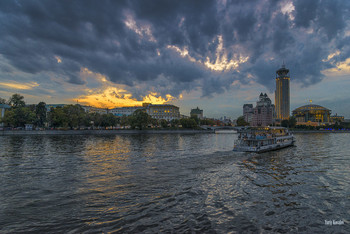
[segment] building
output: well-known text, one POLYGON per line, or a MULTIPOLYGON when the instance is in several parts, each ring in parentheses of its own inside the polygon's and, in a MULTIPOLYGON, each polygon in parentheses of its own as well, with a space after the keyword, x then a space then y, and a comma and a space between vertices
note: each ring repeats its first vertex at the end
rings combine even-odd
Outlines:
POLYGON ((325 124, 330 122, 330 118, 331 110, 321 106, 313 104, 309 104, 309 105, 302 106, 292 111, 293 118, 294 117, 295 117, 297 121, 297 125, 308 125, 317 126, 325 124))
POLYGON ((108 113, 108 109, 104 108, 99 108, 91 106, 85 106, 78 104, 46 104, 45 106, 48 113, 51 109, 58 108, 62 108, 68 105, 77 105, 81 106, 86 113, 93 113, 106 114, 108 113))
POLYGON ((12 107, 6 104, 0 104, 0 108, 1 118, 3 118, 5 114, 6 109, 10 109, 12 107))
MULTIPOLYGON (((5 112, 6 110, 11 108, 12 107, 6 104, 0 104, 0 110, 1 116, 0 117, 3 118, 5 114, 5 112)), ((2 128, 3 124, 0 120, 0 128, 1 126, 2 128)))
POLYGON ((112 113, 113 115, 121 117, 122 116, 129 116, 133 114, 136 110, 143 110, 153 118, 156 119, 164 119, 168 121, 169 121, 173 119, 179 119, 180 117, 179 107, 173 105, 165 104, 159 105, 155 105, 148 103, 143 103, 143 105, 141 106, 126 107, 116 108, 108 110, 108 113, 112 113))
POLYGON ((135 106, 133 107, 126 107, 116 108, 108 110, 108 113, 112 113, 113 115, 121 117, 122 116, 128 116, 132 115, 135 111, 141 109, 141 110, 145 110, 147 108, 139 106, 135 106))
POLYGON ((203 110, 202 110, 197 107, 196 109, 191 109, 190 115, 191 117, 193 116, 197 116, 198 119, 203 119, 203 110))
POLYGON ((253 104, 244 104, 243 107, 243 114, 244 120, 248 123, 252 123, 253 116, 254 112, 253 108, 253 104))
POLYGON ((59 107, 63 108, 63 107, 67 105, 68 104, 46 104, 45 106, 48 113, 51 109, 53 109, 59 107))
POLYGON ((219 120, 226 125, 231 125, 232 123, 232 122, 231 118, 224 116, 225 117, 221 117, 219 120))
POLYGON ((164 119, 168 121, 175 119, 179 119, 180 117, 179 107, 172 105, 168 104, 156 105, 153 105, 151 104, 147 106, 146 111, 152 118, 157 119, 164 119))
POLYGON ((253 115, 252 117, 251 126, 268 126, 273 124, 274 123, 275 113, 275 107, 266 93, 264 94, 261 93, 259 97, 259 101, 257 101, 256 106, 253 110, 253 115))
POLYGON ((332 123, 334 123, 339 122, 337 123, 344 122, 345 121, 344 116, 339 116, 336 114, 337 115, 330 116, 330 122, 332 123))
POLYGON ((108 113, 108 109, 106 108, 99 108, 91 106, 81 106, 87 114, 88 113, 93 113, 106 114, 108 113))
POLYGON ((285 68, 285 67, 284 63, 280 69, 276 71, 276 88, 275 95, 276 115, 276 119, 278 120, 282 120, 289 119, 290 113, 290 84, 289 69, 285 68))
POLYGON ((32 131, 34 127, 34 125, 32 124, 25 124, 25 130, 30 131, 32 131))

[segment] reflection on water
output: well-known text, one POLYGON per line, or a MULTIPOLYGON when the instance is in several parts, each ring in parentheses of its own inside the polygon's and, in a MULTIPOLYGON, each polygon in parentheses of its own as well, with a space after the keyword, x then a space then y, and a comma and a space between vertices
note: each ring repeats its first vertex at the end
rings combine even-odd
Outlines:
POLYGON ((166 134, 162 135, 76 136, 16 136, 0 137, 0 180, 3 184, 0 188, 0 232, 113 232, 217 232, 221 233, 234 232, 299 232, 314 233, 327 232, 344 233, 349 232, 350 208, 350 189, 348 185, 350 151, 346 146, 349 142, 349 134, 296 134, 297 146, 262 154, 236 153, 232 151, 235 134, 211 134, 189 135, 166 134), (345 221, 345 225, 333 226, 325 226, 324 221, 333 219, 345 221))

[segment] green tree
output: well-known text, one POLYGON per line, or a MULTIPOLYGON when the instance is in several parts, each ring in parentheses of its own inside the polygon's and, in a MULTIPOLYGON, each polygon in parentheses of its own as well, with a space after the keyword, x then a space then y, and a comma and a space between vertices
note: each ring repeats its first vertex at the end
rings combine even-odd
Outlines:
POLYGON ((3 118, 2 119, 3 122, 5 126, 11 127, 9 126, 15 127, 16 122, 15 119, 15 113, 13 109, 11 109, 6 111, 3 118))
POLYGON ((94 127, 98 127, 102 126, 102 118, 101 114, 97 113, 90 113, 91 119, 92 123, 93 121, 93 125, 94 127))
POLYGON ((24 108, 19 108, 20 111, 22 109, 24 118, 23 117, 23 122, 22 126, 24 126, 26 124, 33 124, 34 126, 36 118, 35 112, 32 111, 32 109, 28 107, 24 107, 24 108))
POLYGON ((87 112, 84 116, 83 121, 82 121, 84 126, 87 127, 91 127, 92 125, 91 120, 92 122, 91 115, 88 113, 87 112))
POLYGON ((124 128, 128 125, 130 124, 129 118, 125 115, 123 115, 120 119, 120 125, 124 127, 124 128))
POLYGON ((149 125, 150 123, 153 127, 157 127, 159 124, 158 125, 158 120, 153 118, 150 116, 149 117, 149 125))
POLYGON ((6 111, 4 116, 3 121, 6 126, 19 127, 24 127, 26 123, 27 124, 34 124, 35 122, 35 113, 33 113, 29 107, 20 107, 12 109, 6 111))
POLYGON ((168 127, 168 123, 165 119, 161 119, 160 122, 161 127, 163 128, 167 128, 168 127))
POLYGON ((67 105, 63 107, 63 110, 66 115, 66 117, 68 121, 68 126, 72 129, 75 127, 80 127, 84 122, 84 117, 86 113, 85 112, 83 108, 79 105, 67 105))
POLYGON ((200 125, 200 120, 197 115, 193 115, 189 118, 192 119, 197 123, 195 124, 200 125))
POLYGON ((185 128, 194 129, 198 127, 196 122, 195 120, 190 118, 191 119, 186 119, 182 118, 184 119, 180 119, 180 122, 183 128, 185 128))
POLYGON ((101 120, 100 127, 102 127, 106 129, 108 126, 111 126, 108 121, 107 116, 107 114, 102 114, 101 116, 101 120))
POLYGON ((117 123, 117 116, 116 118, 113 114, 109 113, 110 114, 103 114, 101 117, 101 126, 105 128, 108 127, 114 127, 117 123))
POLYGON ((238 116, 237 122, 237 126, 245 126, 249 125, 249 123, 245 121, 244 116, 240 116, 239 118, 238 116))
POLYGON ((213 120, 209 119, 204 119, 202 120, 201 121, 201 125, 215 125, 215 122, 213 120))
POLYGON ((42 128, 47 120, 47 114, 46 103, 44 102, 39 102, 38 105, 35 106, 36 121, 36 125, 42 128))
POLYGON ((48 116, 50 124, 50 126, 55 127, 68 127, 68 118, 62 107, 55 107, 57 108, 52 108, 49 113, 48 116))
POLYGON ((170 121, 171 127, 176 128, 178 128, 179 123, 180 125, 180 120, 178 119, 173 119, 170 121))
POLYGON ((297 121, 295 117, 293 116, 291 116, 288 121, 289 128, 295 128, 297 121))
POLYGON ((149 115, 145 112, 142 110, 136 110, 130 117, 130 121, 132 129, 133 128, 137 127, 141 130, 147 127, 149 122, 149 115))
POLYGON ((119 122, 119 118, 118 118, 111 113, 108 113, 106 116, 108 124, 110 125, 108 126, 115 127, 119 122))
POLYGON ((102 118, 100 114, 98 113, 85 113, 81 124, 87 127, 96 127, 101 126, 101 118, 102 118))
POLYGON ((7 104, 6 100, 0 97, 0 104, 7 104))
POLYGON ((289 126, 289 120, 285 120, 287 119, 281 121, 281 126, 284 127, 288 128, 289 126))
POLYGON ((11 98, 10 98, 8 103, 14 108, 23 107, 25 106, 24 97, 19 94, 13 94, 11 98))

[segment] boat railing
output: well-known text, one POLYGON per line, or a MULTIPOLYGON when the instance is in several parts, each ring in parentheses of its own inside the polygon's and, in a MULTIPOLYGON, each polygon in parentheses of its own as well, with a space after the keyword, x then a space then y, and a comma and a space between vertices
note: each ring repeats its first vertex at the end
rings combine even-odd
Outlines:
POLYGON ((287 131, 273 132, 264 132, 256 133, 258 132, 253 132, 247 131, 249 132, 240 132, 238 139, 247 140, 258 140, 272 139, 276 137, 288 137, 293 135, 291 133, 287 131))

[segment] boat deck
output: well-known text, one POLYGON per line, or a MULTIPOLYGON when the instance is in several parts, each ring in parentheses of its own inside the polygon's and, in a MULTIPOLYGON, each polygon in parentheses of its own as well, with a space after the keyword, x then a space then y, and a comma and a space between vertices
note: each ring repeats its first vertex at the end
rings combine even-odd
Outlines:
POLYGON ((263 128, 263 129, 244 131, 240 132, 237 142, 236 140, 233 151, 248 152, 254 152, 259 153, 274 150, 276 150, 290 146, 293 146, 295 141, 292 134, 288 133, 287 129, 283 128, 263 128))

